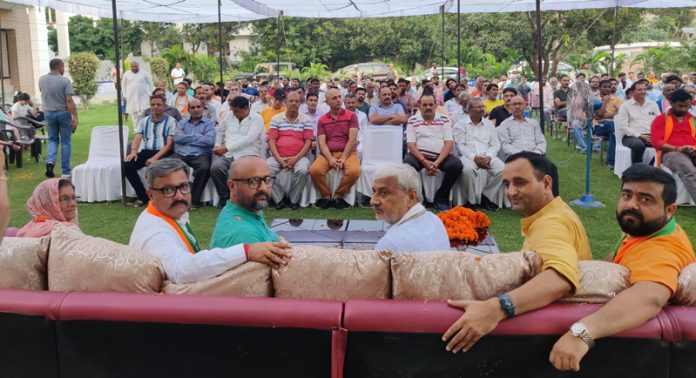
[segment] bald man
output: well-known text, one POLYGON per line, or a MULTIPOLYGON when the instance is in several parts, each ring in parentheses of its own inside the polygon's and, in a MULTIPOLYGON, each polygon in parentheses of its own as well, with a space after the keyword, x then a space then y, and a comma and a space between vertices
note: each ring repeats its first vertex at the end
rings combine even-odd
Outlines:
POLYGON ((320 195, 316 205, 322 209, 326 209, 332 206, 339 210, 350 206, 343 197, 360 176, 360 163, 357 156, 356 150, 359 127, 357 114, 342 108, 341 94, 336 88, 331 88, 326 93, 326 102, 331 110, 319 119, 317 125, 317 143, 320 152, 310 168, 310 174, 312 181, 320 195), (344 175, 333 195, 333 199, 326 180, 326 173, 331 169, 343 170, 344 175))
POLYGON ((271 170, 265 159, 255 156, 244 156, 233 161, 230 166, 227 183, 230 193, 230 198, 220 214, 213 232, 210 244, 210 248, 222 248, 242 243, 246 244, 261 242, 280 242, 278 235, 268 227, 264 219, 263 211, 268 205, 271 194, 274 179, 271 175, 271 170))

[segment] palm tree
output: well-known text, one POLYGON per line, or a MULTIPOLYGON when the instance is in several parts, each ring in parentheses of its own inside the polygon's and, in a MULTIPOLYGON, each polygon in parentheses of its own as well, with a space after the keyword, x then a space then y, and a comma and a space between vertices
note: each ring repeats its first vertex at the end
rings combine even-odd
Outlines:
POLYGON ((172 69, 176 63, 181 63, 185 67, 189 67, 191 63, 193 58, 192 54, 188 52, 179 44, 178 44, 171 47, 163 49, 160 55, 160 57, 166 60, 169 66, 169 69, 172 69))
POLYGON ((310 66, 302 68, 301 72, 305 77, 309 77, 321 79, 331 76, 331 73, 326 65, 321 63, 315 63, 311 62, 310 66))
POLYGON ((215 57, 204 54, 196 54, 193 58, 190 64, 191 65, 190 70, 198 81, 213 81, 215 75, 219 70, 219 66, 218 61, 215 57))

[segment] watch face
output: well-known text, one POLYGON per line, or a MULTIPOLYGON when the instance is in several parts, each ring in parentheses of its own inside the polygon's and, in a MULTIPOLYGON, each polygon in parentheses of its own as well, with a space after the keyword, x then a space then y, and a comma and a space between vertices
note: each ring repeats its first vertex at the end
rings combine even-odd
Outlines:
POLYGON ((580 336, 583 332, 585 329, 585 327, 583 325, 576 323, 572 325, 570 329, 571 333, 575 336, 580 336))

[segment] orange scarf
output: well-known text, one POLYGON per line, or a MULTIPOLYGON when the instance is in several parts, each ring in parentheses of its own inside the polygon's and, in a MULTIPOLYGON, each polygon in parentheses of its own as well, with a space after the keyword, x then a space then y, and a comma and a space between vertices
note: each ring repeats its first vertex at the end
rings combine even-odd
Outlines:
MULTIPOLYGON (((173 219, 163 214, 157 210, 154 206, 152 201, 150 201, 147 207, 147 212, 152 215, 158 217, 163 220, 173 228, 177 233, 180 238, 186 246, 188 250, 191 254, 197 253, 200 249, 198 244, 194 237, 192 241, 178 223, 173 219)), ((187 230, 193 235, 192 231, 186 223, 187 230)))
POLYGON ((624 235, 617 245, 615 256, 613 263, 619 264, 627 252, 636 245, 646 240, 658 237, 669 235, 676 231, 676 221, 673 216, 664 227, 652 234, 640 237, 629 237, 628 235, 624 235))
MULTIPOLYGON (((671 136, 673 129, 674 121, 673 117, 669 117, 669 110, 664 114, 665 118, 665 128, 664 143, 667 143, 670 136, 671 136)), ((696 138, 696 123, 693 117, 690 117, 688 122, 692 125, 691 129, 692 137, 696 138)), ((656 161, 655 165, 658 167, 660 166, 662 154, 662 150, 661 149, 656 152, 656 161)))

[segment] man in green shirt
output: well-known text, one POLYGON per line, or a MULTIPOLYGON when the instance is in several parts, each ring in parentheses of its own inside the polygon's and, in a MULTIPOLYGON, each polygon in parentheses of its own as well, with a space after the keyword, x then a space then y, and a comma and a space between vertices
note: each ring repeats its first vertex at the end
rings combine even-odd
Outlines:
POLYGON ((270 168, 264 159, 254 156, 246 156, 235 160, 230 166, 227 184, 230 190, 230 198, 218 218, 210 243, 210 248, 222 248, 242 243, 271 242, 281 242, 277 234, 269 228, 264 219, 263 209, 267 207, 271 193, 274 177, 272 177, 270 168))

